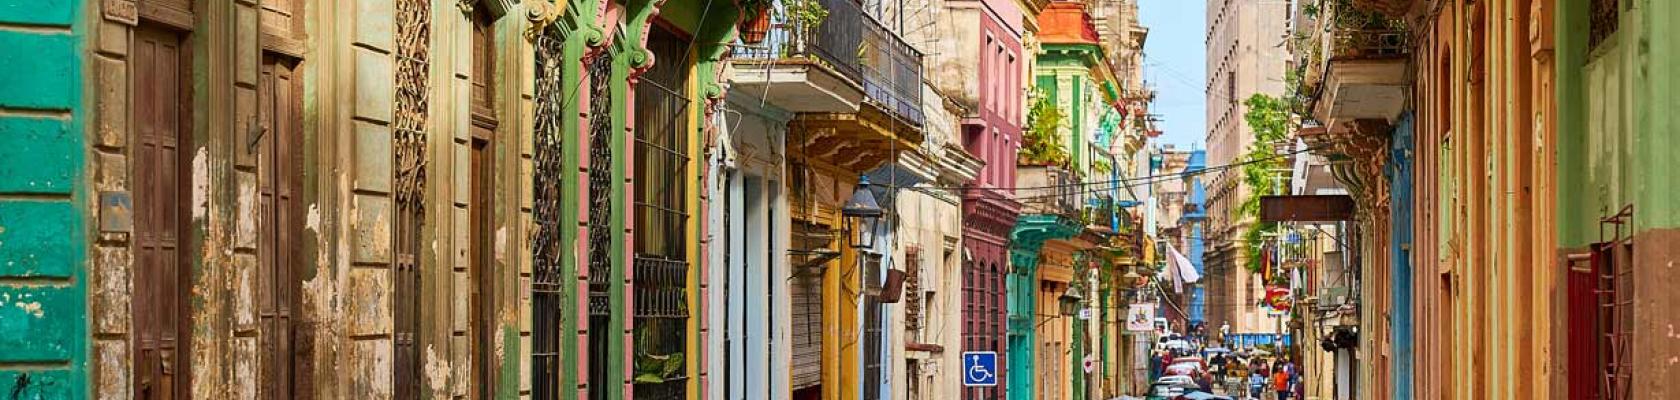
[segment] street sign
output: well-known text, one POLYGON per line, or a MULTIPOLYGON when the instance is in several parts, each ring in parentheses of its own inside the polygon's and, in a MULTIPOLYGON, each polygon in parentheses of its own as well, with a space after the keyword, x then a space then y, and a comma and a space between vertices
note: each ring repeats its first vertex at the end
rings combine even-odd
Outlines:
POLYGON ((1088 308, 1084 308, 1079 310, 1078 315, 1078 320, 1088 320, 1092 319, 1093 315, 1093 310, 1088 308))
POLYGON ((1127 330, 1133 332, 1148 332, 1154 329, 1153 323, 1156 305, 1153 303, 1134 303, 1129 306, 1126 321, 1127 330))
POLYGON ((977 352, 966 352, 962 353, 964 386, 997 386, 997 352, 985 351, 977 352))

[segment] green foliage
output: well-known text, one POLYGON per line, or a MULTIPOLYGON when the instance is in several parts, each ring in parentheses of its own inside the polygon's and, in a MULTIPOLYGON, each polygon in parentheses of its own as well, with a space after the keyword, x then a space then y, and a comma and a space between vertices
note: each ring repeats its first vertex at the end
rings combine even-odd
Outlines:
POLYGON ((1054 99, 1046 93, 1035 96, 1027 117, 1027 125, 1023 132, 1023 147, 1019 155, 1019 163, 1031 165, 1049 165, 1066 166, 1071 159, 1063 145, 1059 129, 1064 118, 1061 111, 1054 103, 1054 99))
POLYGON ((682 352, 663 355, 639 354, 635 363, 635 373, 634 382, 639 383, 663 383, 669 378, 676 376, 684 366, 685 357, 682 352))
POLYGON ((787 20, 795 24, 803 34, 809 34, 815 32, 829 15, 829 11, 817 0, 785 0, 784 5, 784 10, 787 16, 787 20))
MULTIPOLYGON (((1285 142, 1295 127, 1292 101, 1288 97, 1281 99, 1264 94, 1255 94, 1243 102, 1246 107, 1244 120, 1255 133, 1254 141, 1245 152, 1241 173, 1244 183, 1251 192, 1237 208, 1236 220, 1258 220, 1260 196, 1282 194, 1289 185, 1287 174, 1280 176, 1276 170, 1286 167, 1286 157, 1280 157, 1274 150, 1276 144, 1285 142)), ((1258 272, 1260 268, 1260 250, 1263 233, 1276 230, 1276 223, 1256 223, 1250 225, 1241 245, 1248 259, 1246 267, 1251 271, 1258 272)))

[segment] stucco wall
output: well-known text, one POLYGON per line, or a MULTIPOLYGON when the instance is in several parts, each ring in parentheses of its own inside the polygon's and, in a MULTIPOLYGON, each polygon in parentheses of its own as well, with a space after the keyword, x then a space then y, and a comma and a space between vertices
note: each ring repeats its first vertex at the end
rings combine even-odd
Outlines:
MULTIPOLYGON (((88 186, 94 158, 84 148, 95 131, 86 131, 84 77, 89 64, 84 56, 88 46, 87 5, 79 0, 43 4, 0 3, 0 51, 0 349, 0 379, 0 392, 16 397, 79 398, 87 396, 89 342, 86 324, 90 236, 96 217, 86 209, 97 199, 88 186)), ((107 359, 125 358, 126 348, 101 347, 107 359)))

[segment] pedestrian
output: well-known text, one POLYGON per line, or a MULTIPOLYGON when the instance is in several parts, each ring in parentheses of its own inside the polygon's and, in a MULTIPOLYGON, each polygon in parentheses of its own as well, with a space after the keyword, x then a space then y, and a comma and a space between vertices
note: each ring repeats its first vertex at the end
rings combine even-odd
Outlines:
POLYGON ((1291 398, 1290 395, 1289 374, 1281 368, 1277 368, 1273 371, 1272 380, 1272 385, 1277 394, 1276 400, 1287 400, 1291 398))
POLYGON ((1264 392, 1265 386, 1265 379, 1263 373, 1264 368, 1256 368, 1250 373, 1246 397, 1253 398, 1258 398, 1264 392))

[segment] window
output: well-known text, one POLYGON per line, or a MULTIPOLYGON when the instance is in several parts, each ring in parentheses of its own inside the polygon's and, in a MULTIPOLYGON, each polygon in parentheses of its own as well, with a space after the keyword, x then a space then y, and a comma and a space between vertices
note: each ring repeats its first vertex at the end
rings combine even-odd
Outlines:
POLYGON ((1614 34, 1619 28, 1620 0, 1591 0, 1589 12, 1589 49, 1594 49, 1614 34))
POLYGON ((922 342, 926 316, 926 310, 923 303, 923 295, 921 281, 921 269, 920 250, 915 247, 911 247, 906 250, 905 264, 904 268, 905 272, 903 291, 905 298, 904 324, 907 332, 907 340, 913 342, 922 342))
POLYGON ((133 146, 134 168, 132 172, 135 209, 133 239, 135 272, 132 310, 134 328, 133 365, 134 393, 137 398, 182 399, 187 397, 189 370, 185 350, 188 346, 190 318, 186 312, 188 295, 186 250, 180 247, 187 222, 180 210, 187 201, 188 186, 178 178, 189 165, 179 154, 186 144, 188 125, 188 65, 182 35, 176 32, 144 25, 134 33, 132 52, 134 135, 133 146))
POLYGON ((492 18, 485 6, 473 7, 472 24, 472 67, 470 81, 472 88, 470 107, 472 121, 470 130, 469 201, 468 241, 469 259, 466 273, 471 286, 469 316, 468 341, 471 345, 471 394, 481 399, 493 398, 497 371, 493 343, 498 330, 495 322, 497 295, 494 268, 494 251, 492 238, 494 210, 494 140, 497 123, 492 96, 495 81, 494 66, 494 34, 492 18))
MULTIPOLYGON (((636 371, 661 370, 648 364, 674 357, 690 360, 695 358, 683 357, 687 337, 688 301, 688 185, 692 180, 688 167, 691 112, 685 90, 688 82, 687 40, 659 25, 650 30, 647 47, 658 61, 644 73, 635 88, 634 244, 634 291, 635 315, 636 371)), ((655 380, 636 379, 635 394, 638 398, 683 398, 686 394, 687 367, 672 371, 667 369, 655 380)))

